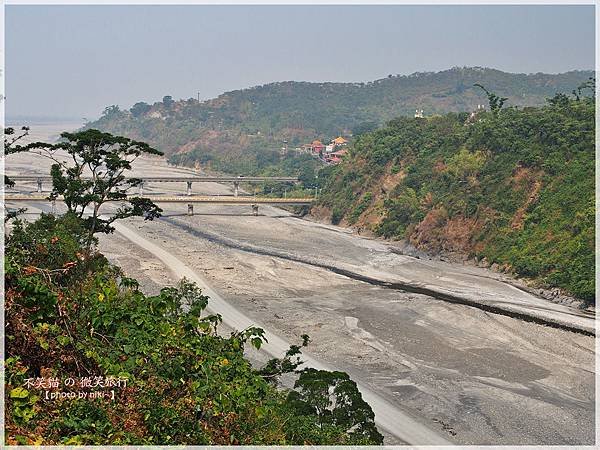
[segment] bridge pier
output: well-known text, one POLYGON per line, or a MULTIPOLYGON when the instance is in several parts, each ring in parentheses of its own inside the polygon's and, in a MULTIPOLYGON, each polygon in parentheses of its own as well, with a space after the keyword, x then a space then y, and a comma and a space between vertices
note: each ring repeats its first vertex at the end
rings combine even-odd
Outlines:
POLYGON ((187 215, 189 216, 193 216, 194 212, 193 214, 193 204, 188 204, 187 207, 187 215))
POLYGON ((256 216, 258 216, 259 206, 258 204, 253 204, 252 206, 253 214, 256 216))
POLYGON ((187 195, 190 196, 192 195, 192 183, 191 181, 187 181, 187 195))
POLYGON ((239 196, 239 183, 238 181, 234 181, 233 183, 234 187, 234 196, 237 197, 239 196))
POLYGON ((40 193, 42 192, 42 179, 37 179, 37 192, 40 193))

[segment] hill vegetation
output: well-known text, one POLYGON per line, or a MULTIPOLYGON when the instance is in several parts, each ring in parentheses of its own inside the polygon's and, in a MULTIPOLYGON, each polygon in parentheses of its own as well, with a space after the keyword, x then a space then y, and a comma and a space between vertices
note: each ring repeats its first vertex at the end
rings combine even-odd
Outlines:
POLYGON ((492 69, 475 68, 455 68, 440 72, 417 73, 407 76, 390 75, 382 79, 364 83, 337 83, 279 82, 225 93, 214 99, 202 102, 193 99, 174 101, 169 95, 152 105, 141 102, 136 104, 129 110, 122 110, 117 106, 107 107, 101 118, 86 126, 147 142, 167 154, 173 163, 191 165, 197 162, 216 171, 235 173, 271 175, 280 174, 296 175, 302 168, 318 169, 319 163, 307 155, 279 154, 285 140, 291 149, 314 139, 328 140, 339 135, 345 135, 375 128, 398 116, 413 115, 417 108, 424 110, 426 116, 451 112, 470 111, 487 102, 485 94, 473 85, 478 82, 507 99, 510 105, 541 106, 546 98, 557 92, 567 92, 594 74, 590 71, 574 71, 558 75, 540 74, 514 74, 492 69))
POLYGON ((433 253, 455 253, 480 260, 501 270, 536 280, 546 286, 558 287, 588 302, 594 302, 594 200, 595 100, 582 94, 593 84, 587 83, 571 96, 558 93, 542 107, 503 108, 498 95, 492 94, 496 107, 472 116, 466 113, 453 113, 427 118, 397 118, 378 130, 358 136, 346 159, 337 167, 328 169, 329 175, 315 214, 330 218, 333 222, 356 226, 389 238, 406 239, 417 247, 433 253))
POLYGON ((260 347, 265 340, 263 330, 251 327, 225 336, 219 333, 220 316, 205 313, 209 300, 195 285, 183 280, 175 287, 166 287, 156 296, 144 296, 135 280, 126 277, 101 254, 88 246, 88 231, 73 213, 60 217, 44 215, 34 223, 16 222, 7 243, 5 266, 6 304, 6 444, 80 445, 269 444, 381 444, 382 437, 375 427, 373 412, 346 373, 298 369, 300 347, 309 343, 306 335, 301 346, 292 346, 283 359, 274 359, 261 369, 254 368, 243 354, 246 346, 260 347), (294 389, 281 390, 275 385, 281 373, 297 373, 294 389))

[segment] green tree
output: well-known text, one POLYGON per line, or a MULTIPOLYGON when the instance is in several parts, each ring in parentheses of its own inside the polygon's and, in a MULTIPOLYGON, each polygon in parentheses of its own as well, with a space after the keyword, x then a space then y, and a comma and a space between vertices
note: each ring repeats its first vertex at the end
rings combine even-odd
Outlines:
MULTIPOLYGON (((247 344, 259 349, 265 340, 264 330, 252 326, 227 336, 218 329, 222 317, 206 312, 209 300, 198 287, 184 279, 174 287, 165 287, 155 296, 145 296, 136 280, 128 278, 95 249, 85 249, 87 234, 82 219, 68 213, 59 217, 45 213, 35 222, 17 221, 7 240, 5 259, 6 313, 6 443, 57 445, 207 445, 374 444, 380 442, 379 435, 370 429, 373 415, 345 374, 321 372, 319 376, 336 387, 337 404, 331 407, 333 417, 320 418, 303 407, 297 408, 287 400, 288 392, 276 388, 277 374, 297 372, 300 348, 308 343, 308 336, 302 336, 301 346, 291 346, 282 360, 272 360, 262 369, 256 370, 244 355, 247 344), (115 401, 88 401, 75 398, 57 402, 41 401, 35 390, 26 388, 26 380, 40 376, 45 371, 60 379, 78 376, 116 376, 127 380, 127 388, 117 389, 115 401)), ((311 389, 303 381, 298 384, 303 390, 300 399, 311 389)))
POLYGON ((356 125, 352 128, 352 133, 353 137, 356 137, 362 134, 368 133, 374 130, 378 127, 378 123, 373 121, 366 121, 368 122, 363 122, 356 125))
POLYGON ((111 118, 112 117, 120 117, 121 115, 121 111, 118 105, 113 105, 106 107, 102 113, 103 117, 111 118))
POLYGON ((165 107, 170 108, 172 107, 175 102, 172 97, 173 96, 167 95, 165 96, 164 96, 162 101, 165 107))
POLYGON ((302 347, 306 347, 309 343, 310 339, 308 335, 305 334, 301 336, 303 342, 299 345, 291 345, 289 349, 286 352, 283 358, 271 358, 258 372, 262 377, 273 384, 277 384, 280 377, 284 374, 297 372, 296 370, 303 362, 300 357, 302 347))
POLYGON ((578 102, 581 98, 583 93, 588 90, 590 91, 590 97, 595 98, 596 85, 596 81, 595 77, 590 77, 588 80, 580 84, 577 89, 572 91, 572 93, 575 97, 578 102))
POLYGON ((496 116, 502 108, 507 99, 509 98, 505 97, 501 97, 496 94, 489 91, 482 85, 478 83, 475 83, 474 86, 481 88, 486 94, 488 98, 489 105, 491 112, 496 116))
POLYGON ((466 181, 470 177, 474 177, 477 175, 484 165, 486 158, 484 153, 480 151, 471 152, 463 146, 456 155, 455 153, 448 161, 447 166, 447 171, 452 174, 461 181, 466 181))
MULTIPOLYGON (((18 145, 18 141, 26 137, 29 133, 29 127, 23 126, 20 133, 16 133, 15 129, 12 127, 4 127, 4 154, 7 155, 24 151, 27 149, 27 146, 18 145)), ((14 182, 8 177, 4 174, 4 181, 5 185, 10 187, 14 186, 14 182)))
MULTIPOLYGON (((13 127, 4 127, 4 154, 7 155, 25 151, 29 147, 18 144, 18 141, 29 135, 29 127, 23 126, 18 134, 13 127)), ((6 210, 4 218, 4 224, 10 220, 15 218, 20 214, 26 211, 26 208, 20 208, 16 210, 6 210)), ((14 182, 5 173, 4 178, 4 183, 6 187, 14 187, 14 182)))
POLYGON ((569 106, 570 102, 569 98, 566 94, 562 93, 558 93, 553 97, 548 99, 547 101, 551 106, 558 107, 565 107, 569 106))
POLYGON ((137 118, 142 116, 145 114, 150 111, 151 107, 150 105, 144 102, 139 102, 135 104, 131 107, 130 111, 133 116, 137 118))
POLYGON ((379 444, 383 443, 383 437, 376 428, 374 420, 374 414, 371 408, 363 399, 355 382, 351 380, 347 373, 335 371, 333 372, 309 368, 302 371, 294 386, 294 390, 289 393, 287 401, 297 414, 315 416, 320 427, 331 425, 344 429, 348 434, 364 438, 371 442, 379 444))
POLYGON ((31 145, 54 161, 51 170, 53 186, 49 199, 54 200, 62 196, 69 212, 82 219, 88 232, 88 245, 91 244, 93 235, 98 232, 111 233, 115 229, 110 225, 116 220, 134 216, 143 216, 147 221, 159 217, 162 210, 147 198, 135 197, 128 197, 127 190, 140 184, 141 180, 134 178, 126 178, 125 173, 130 170, 133 162, 143 154, 158 155, 163 154, 145 143, 91 129, 74 133, 61 133, 62 141, 56 144, 36 143, 31 145), (105 218, 100 218, 100 209, 104 204, 116 200, 122 203, 113 215, 105 218), (61 150, 69 154, 70 160, 63 160, 58 154, 61 150))

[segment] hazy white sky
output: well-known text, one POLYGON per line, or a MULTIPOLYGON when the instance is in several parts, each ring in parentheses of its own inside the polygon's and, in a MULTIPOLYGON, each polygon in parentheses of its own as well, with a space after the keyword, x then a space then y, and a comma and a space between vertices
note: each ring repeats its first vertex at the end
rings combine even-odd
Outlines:
POLYGON ((48 116, 68 118, 97 118, 106 105, 117 104, 127 109, 137 101, 154 102, 169 94, 176 99, 193 97, 210 98, 227 91, 275 81, 366 81, 394 74, 442 70, 455 66, 486 66, 512 72, 557 72, 594 68, 594 6, 198 6, 6 6, 6 116, 48 116))

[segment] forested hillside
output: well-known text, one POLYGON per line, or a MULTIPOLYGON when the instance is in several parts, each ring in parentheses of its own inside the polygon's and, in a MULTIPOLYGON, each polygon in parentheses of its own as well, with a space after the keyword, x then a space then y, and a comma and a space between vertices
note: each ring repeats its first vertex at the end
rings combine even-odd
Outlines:
POLYGON ((389 238, 406 239, 417 247, 433 253, 456 253, 484 260, 485 264, 495 264, 499 269, 533 279, 546 285, 559 287, 591 303, 594 299, 594 165, 595 107, 593 98, 582 96, 585 89, 570 96, 558 94, 541 107, 492 109, 470 117, 467 113, 451 113, 437 117, 394 119, 383 128, 357 137, 348 157, 338 166, 333 168, 315 213, 336 223, 351 224, 389 238))
POLYGON ((194 99, 175 101, 169 96, 152 105, 140 102, 127 111, 115 106, 107 107, 101 118, 86 126, 146 141, 171 156, 173 162, 192 165, 197 162, 216 170, 234 173, 259 174, 294 174, 307 165, 314 168, 318 164, 307 155, 280 154, 284 139, 290 148, 316 139, 327 140, 341 134, 347 136, 360 129, 372 129, 397 116, 413 115, 416 109, 423 109, 425 116, 450 112, 470 111, 487 101, 485 95, 472 84, 480 83, 502 96, 507 97, 510 105, 532 106, 544 104, 544 99, 558 92, 568 92, 592 75, 592 71, 574 71, 558 75, 540 74, 513 74, 486 68, 455 68, 436 73, 428 72, 402 76, 389 75, 385 78, 365 83, 332 83, 280 82, 224 93, 217 98, 202 103, 194 99))

